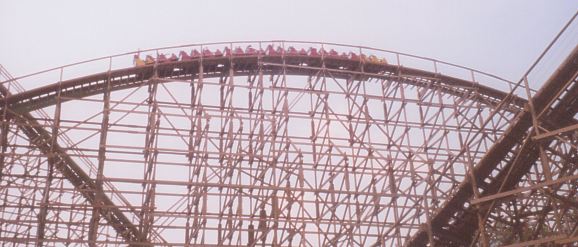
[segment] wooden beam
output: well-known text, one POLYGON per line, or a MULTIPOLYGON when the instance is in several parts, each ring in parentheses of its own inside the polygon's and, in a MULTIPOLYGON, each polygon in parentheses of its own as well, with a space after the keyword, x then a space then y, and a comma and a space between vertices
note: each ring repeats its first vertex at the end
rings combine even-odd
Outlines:
POLYGON ((559 179, 541 183, 530 186, 516 189, 488 196, 477 199, 472 200, 469 202, 473 205, 491 201, 501 198, 507 197, 520 193, 531 190, 539 189, 543 187, 549 186, 565 182, 578 179, 578 174, 576 174, 576 175, 564 177, 559 179))

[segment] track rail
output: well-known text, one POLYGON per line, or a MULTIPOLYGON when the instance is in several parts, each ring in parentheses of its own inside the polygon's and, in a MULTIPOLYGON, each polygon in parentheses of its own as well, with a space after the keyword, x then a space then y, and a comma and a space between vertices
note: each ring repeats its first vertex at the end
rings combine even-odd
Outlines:
MULTIPOLYGON (((502 100, 506 99, 509 93, 478 83, 448 76, 433 72, 393 65, 369 64, 363 65, 363 72, 360 71, 360 63, 341 59, 301 56, 249 56, 234 58, 225 57, 217 58, 200 59, 189 61, 181 61, 115 70, 55 83, 21 93, 9 96, 6 100, 9 107, 15 111, 30 111, 55 104, 55 96, 60 90, 61 96, 69 98, 80 98, 103 93, 106 86, 106 80, 111 77, 112 91, 148 85, 150 79, 188 80, 198 75, 199 64, 203 65, 204 78, 217 78, 225 76, 232 66, 236 75, 247 75, 255 72, 261 65, 265 74, 275 74, 285 67, 287 75, 313 76, 320 70, 331 71, 336 77, 350 78, 403 79, 406 83, 424 87, 428 85, 439 88, 446 92, 457 95, 469 95, 474 94, 477 99, 496 106, 502 100), (322 63, 325 67, 321 68, 322 63)), ((518 108, 523 106, 527 100, 513 95, 507 99, 512 103, 504 104, 508 107, 518 108)))
MULTIPOLYGON (((472 176, 476 178, 475 184, 481 189, 480 196, 486 196, 513 189, 538 158, 540 152, 538 148, 540 143, 529 138, 532 132, 532 114, 530 106, 526 106, 517 116, 502 138, 490 149, 475 167, 472 176), (505 164, 496 175, 491 174, 496 171, 500 164, 505 164)), ((475 233, 479 228, 477 213, 484 215, 490 211, 491 207, 482 207, 480 212, 470 204, 466 204, 474 195, 472 180, 469 176, 460 185, 459 189, 452 197, 431 220, 432 236, 428 237, 427 229, 423 229, 416 233, 406 246, 425 246, 430 242, 429 238, 433 238, 434 242, 450 246, 461 246, 470 245, 472 241, 476 240, 475 233)), ((578 111, 578 45, 564 62, 532 99, 535 112, 543 112, 541 120, 548 129, 559 129, 576 123, 574 116, 578 111), (559 102, 553 107, 552 102, 559 102)), ((547 147, 552 140, 541 143, 547 147)))

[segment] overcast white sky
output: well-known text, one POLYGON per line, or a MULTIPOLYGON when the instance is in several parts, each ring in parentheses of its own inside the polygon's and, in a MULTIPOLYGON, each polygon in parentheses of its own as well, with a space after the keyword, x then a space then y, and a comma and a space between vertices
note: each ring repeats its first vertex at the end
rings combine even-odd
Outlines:
POLYGON ((97 57, 141 49, 204 42, 246 40, 265 40, 278 39, 333 42, 368 46, 430 57, 478 69, 516 81, 578 8, 578 0, 533 0, 419 1, 310 1, 303 0, 283 1, 248 0, 244 1, 84 1, 60 0, 54 1, 0 0, 0 61, 13 75, 18 76, 57 66, 97 57))
MULTIPOLYGON (((207 42, 247 40, 296 40, 329 42, 368 46, 429 57, 477 69, 517 81, 578 8, 578 0, 425 0, 421 1, 365 0, 291 0, 275 1, 259 0, 141 1, 137 0, 117 1, 108 0, 98 1, 61 0, 43 1, 18 0, 0 0, 0 63, 15 77, 58 66, 98 57, 149 48, 207 42)), ((93 106, 84 111, 63 110, 63 119, 74 119, 75 114, 92 114, 102 108, 93 106)), ((121 145, 140 145, 140 141, 130 142, 144 135, 123 139, 124 133, 109 138, 108 142, 131 143, 121 145)), ((84 129, 67 133, 76 141, 85 137, 84 129)), ((91 139, 80 147, 95 148, 99 139, 91 139)), ((107 176, 127 167, 107 166, 107 176)), ((176 150, 181 143, 168 141, 163 144, 176 150)), ((146 122, 135 116, 127 121, 131 124, 146 122)), ((70 109, 81 109, 90 103, 72 105, 70 109)), ((578 43, 574 38, 567 47, 572 48, 578 43)), ((140 198, 134 196, 134 204, 139 205, 140 198)), ((121 177, 126 174, 119 172, 111 177, 121 177)), ((333 129, 331 133, 347 133, 344 129, 339 132, 333 129)), ((171 173, 175 177, 186 173, 171 173)), ((158 205, 170 204, 168 200, 158 205)), ((578 30, 572 30, 578 38, 578 30)), ((189 122, 181 121, 184 126, 189 122)))

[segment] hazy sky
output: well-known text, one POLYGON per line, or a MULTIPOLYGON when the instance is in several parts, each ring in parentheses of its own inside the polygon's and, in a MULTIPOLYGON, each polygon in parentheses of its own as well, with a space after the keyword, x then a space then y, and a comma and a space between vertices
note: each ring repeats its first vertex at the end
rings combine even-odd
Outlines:
MULTIPOLYGON (((517 81, 578 8, 578 0, 457 0, 389 1, 336 0, 328 1, 298 0, 276 1, 258 0, 230 1, 183 1, 90 1, 56 0, 52 1, 0 0, 0 62, 14 77, 83 60, 142 49, 207 42, 249 40, 289 40, 320 41, 368 46, 429 57, 477 69, 517 81)), ((63 119, 84 119, 84 117, 73 118, 74 114, 98 114, 102 106, 83 107, 90 103, 64 104, 63 119)), ((117 163, 107 161, 106 176, 118 177, 140 174, 127 172, 116 172, 128 168, 110 165, 117 163)), ((108 138, 108 144, 118 141, 117 146, 140 145, 140 140, 133 142, 122 133, 108 138)), ((84 128, 67 133, 76 141, 85 137, 84 128)), ((128 120, 133 126, 144 123, 146 115, 134 116, 128 120)), ((96 147, 98 139, 94 138, 80 146, 82 150, 96 147)), ((183 143, 166 141, 162 144, 175 150, 183 143)), ((333 107, 346 103, 334 99, 333 107)), ((132 203, 138 205, 140 198, 133 196, 132 203)), ((578 41, 572 39, 568 47, 573 48, 578 41)), ((157 205, 167 205, 173 202, 166 200, 157 205)), ((133 188, 140 185, 131 184, 121 188, 133 188)), ((184 233, 169 236, 181 239, 184 233)), ((188 128, 188 120, 178 122, 188 128)), ((172 172, 172 177, 187 174, 172 172)), ((294 132, 309 131, 295 127, 294 132)), ((134 140, 145 136, 133 135, 134 140)), ((419 143, 419 137, 415 137, 414 143, 419 143)), ((572 30, 578 38, 578 30, 572 30)), ((174 170, 163 170, 167 174, 174 170)), ((332 133, 340 133, 332 128, 332 133)), ((344 128, 341 133, 348 133, 344 128)))
POLYGON ((437 1, 253 1, 62 1, 0 0, 0 63, 16 76, 87 59, 140 49, 205 42, 221 41, 282 39, 289 40, 321 41, 369 46, 430 57, 475 68, 516 81, 578 8, 578 0, 540 1, 519 0, 437 1))

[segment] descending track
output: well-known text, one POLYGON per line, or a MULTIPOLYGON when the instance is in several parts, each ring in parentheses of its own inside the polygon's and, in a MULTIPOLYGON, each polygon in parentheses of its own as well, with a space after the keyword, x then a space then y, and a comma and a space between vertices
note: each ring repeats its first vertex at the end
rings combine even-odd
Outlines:
MULTIPOLYGON (((481 240, 475 235, 480 226, 487 227, 486 231, 491 231, 504 221, 510 220, 514 225, 516 221, 527 220, 526 226, 516 226, 517 231, 534 231, 532 238, 537 238, 543 229, 561 234, 575 235, 577 226, 575 222, 577 217, 575 195, 578 155, 576 147, 576 135, 571 131, 576 128, 578 123, 575 116, 578 111, 578 46, 549 80, 532 99, 533 103, 519 113, 502 138, 485 154, 472 171, 472 176, 464 180, 456 193, 432 219, 429 239, 426 229, 419 231, 412 240, 407 243, 408 246, 422 246, 429 242, 456 246, 471 245, 474 240, 481 240), (500 192, 513 190, 520 182, 522 190, 530 184, 544 182, 553 187, 545 189, 540 186, 534 186, 534 193, 542 194, 543 198, 521 197, 511 200, 525 206, 513 206, 519 210, 540 214, 541 219, 515 212, 511 212, 512 208, 496 207, 506 202, 496 200, 517 194, 500 192), (563 130, 558 133, 565 133, 564 137, 556 140, 557 133, 548 130, 563 130), (528 174, 532 168, 537 169, 534 179, 528 174), (561 216, 570 212, 570 216, 565 223, 561 216), (553 134, 533 136, 545 130, 553 134), (532 129, 533 126, 543 130, 532 129), (486 223, 479 224, 480 219, 486 223), (564 130, 568 125, 573 127, 564 130)), ((523 241, 528 237, 516 232, 512 237, 523 241)), ((563 235, 558 240, 565 239, 576 241, 576 236, 569 238, 563 235)), ((552 238, 542 243, 555 242, 552 238)))
MULTIPOLYGON (((535 157, 530 154, 523 166, 507 161, 513 157, 510 150, 537 150, 536 142, 523 142, 532 123, 526 100, 509 92, 513 83, 481 72, 437 61, 370 48, 306 42, 245 42, 208 44, 149 50, 109 57, 15 79, 3 72, 0 195, 2 199, 0 241, 53 246, 62 243, 148 246, 243 245, 288 246, 358 246, 438 243, 460 245, 477 240, 475 227, 453 235, 462 223, 478 225, 476 215, 505 213, 488 210, 496 207, 471 208, 473 191, 467 176, 478 176, 477 186, 484 189, 475 200, 513 188, 520 180, 531 184, 532 178, 523 179, 535 157), (64 79, 63 75, 80 66, 103 61, 109 65, 104 72, 64 79), (32 81, 43 85, 17 92, 17 81, 32 81), (56 71, 60 78, 54 83, 43 82, 43 75, 56 71), (506 158, 504 162, 492 157, 496 149, 506 158), (171 59, 160 55, 187 51, 171 59), (136 55, 136 66, 124 65, 136 55), (517 174, 501 174, 513 166, 517 174), (256 48, 235 49, 249 45, 256 48), (499 190, 502 181, 509 181, 499 190)), ((538 104, 558 99, 560 103, 540 116, 551 131, 573 122, 573 102, 572 64, 559 79, 553 78, 546 93, 537 92, 534 111, 539 112, 551 106, 538 104)), ((498 221, 487 220, 483 236, 497 236, 498 221)), ((544 145, 557 145, 546 153, 574 152, 550 138, 544 145)), ((573 189, 563 188, 548 192, 566 199, 573 189)), ((562 165, 564 173, 553 170, 553 180, 575 172, 562 165)))

